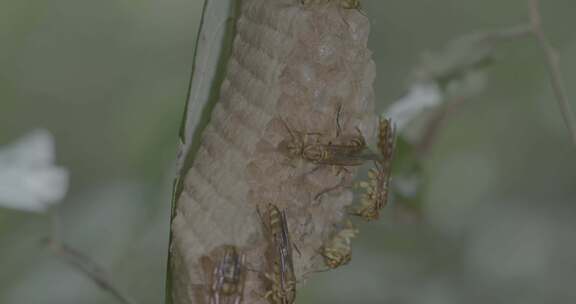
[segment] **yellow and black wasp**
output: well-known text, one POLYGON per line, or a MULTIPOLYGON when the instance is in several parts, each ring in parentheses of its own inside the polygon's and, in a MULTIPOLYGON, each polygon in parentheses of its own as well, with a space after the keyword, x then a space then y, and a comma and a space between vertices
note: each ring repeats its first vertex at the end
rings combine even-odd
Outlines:
POLYGON ((359 182, 359 186, 364 190, 359 207, 352 211, 352 214, 360 216, 368 221, 377 220, 379 217, 380 211, 387 203, 390 190, 391 172, 391 166, 395 148, 396 138, 396 133, 395 128, 390 119, 382 119, 379 125, 378 146, 379 150, 382 155, 381 160, 374 161, 374 168, 371 168, 368 173, 368 181, 359 182))
POLYGON ((324 259, 325 264, 331 269, 333 269, 348 264, 351 260, 352 251, 351 246, 351 241, 358 233, 358 229, 355 228, 349 220, 348 220, 345 227, 336 232, 321 248, 320 253, 324 259))
POLYGON ((358 166, 369 160, 381 160, 381 155, 368 151, 365 139, 360 129, 356 128, 358 134, 345 136, 341 135, 341 129, 339 121, 341 106, 339 106, 336 117, 336 137, 328 139, 320 133, 294 131, 284 122, 287 129, 290 135, 290 139, 287 139, 279 143, 278 149, 285 154, 291 159, 302 159, 311 163, 319 165, 348 166, 358 166))
POLYGON ((288 228, 286 214, 285 210, 281 210, 275 205, 270 203, 265 206, 264 214, 258 211, 262 219, 269 243, 269 259, 271 272, 265 274, 266 279, 269 281, 269 287, 264 296, 271 304, 293 304, 296 297, 296 279, 294 269, 292 251, 292 244, 288 228))
POLYGON ((207 282, 205 288, 207 292, 209 304, 238 304, 242 303, 245 283, 246 279, 246 255, 238 250, 235 246, 229 245, 224 245, 213 253, 219 257, 215 260, 207 256, 202 256, 201 261, 202 265, 207 276, 207 282))

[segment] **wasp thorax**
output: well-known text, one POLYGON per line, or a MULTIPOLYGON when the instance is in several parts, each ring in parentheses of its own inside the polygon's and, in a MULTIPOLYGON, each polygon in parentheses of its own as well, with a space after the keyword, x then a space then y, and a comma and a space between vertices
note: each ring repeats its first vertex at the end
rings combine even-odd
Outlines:
POLYGON ((302 152, 302 157, 307 160, 310 161, 314 162, 315 161, 319 161, 323 160, 326 156, 326 152, 322 145, 307 145, 303 147, 302 152))
POLYGON ((282 140, 278 145, 278 150, 290 158, 296 158, 302 155, 304 147, 304 143, 302 141, 296 140, 282 140))
POLYGON ((222 288, 222 293, 226 295, 230 295, 234 294, 238 292, 240 287, 239 284, 240 278, 242 274, 242 263, 241 258, 238 252, 234 246, 227 246, 224 250, 224 255, 221 261, 221 264, 219 268, 221 272, 222 288))
POLYGON ((201 262, 206 274, 207 281, 205 282, 208 301, 210 303, 240 303, 242 299, 246 277, 246 268, 245 270, 246 255, 240 251, 237 247, 230 245, 225 245, 216 249, 208 256, 202 256, 201 262))

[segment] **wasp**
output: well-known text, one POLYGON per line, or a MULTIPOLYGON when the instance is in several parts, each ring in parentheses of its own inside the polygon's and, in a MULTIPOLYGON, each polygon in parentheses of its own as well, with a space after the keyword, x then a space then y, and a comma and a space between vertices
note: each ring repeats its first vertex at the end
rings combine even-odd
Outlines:
POLYGON ((321 133, 309 133, 292 130, 284 120, 284 124, 291 138, 280 142, 278 149, 286 154, 292 159, 302 159, 311 163, 319 165, 350 166, 357 166, 361 165, 366 161, 380 159, 380 155, 368 151, 365 138, 359 128, 355 128, 358 133, 357 135, 341 136, 341 129, 339 121, 341 110, 341 105, 339 105, 336 117, 336 137, 326 141, 321 133), (315 138, 315 140, 310 139, 315 138))
POLYGON ((287 219, 285 210, 281 210, 275 205, 270 203, 267 205, 263 217, 259 209, 258 212, 263 220, 264 227, 268 236, 270 247, 270 259, 271 273, 266 273, 265 276, 270 283, 269 289, 264 296, 271 304, 293 304, 296 297, 296 279, 294 269, 292 251, 292 245, 287 224, 287 219))
POLYGON ((360 0, 301 0, 301 4, 306 6, 311 5, 322 5, 332 3, 337 3, 341 8, 348 9, 360 9, 360 0))
POLYGON ((386 119, 381 119, 379 124, 378 145, 379 150, 382 155, 382 159, 381 163, 389 167, 394 153, 396 141, 396 130, 390 118, 386 119))
POLYGON ((389 183, 390 179, 386 176, 384 171, 376 161, 375 164, 375 168, 371 168, 368 173, 368 181, 363 181, 358 184, 364 192, 360 201, 360 206, 351 212, 352 215, 360 216, 368 221, 377 220, 380 214, 380 210, 387 204, 387 198, 389 190, 389 183))
POLYGON ((235 246, 229 245, 224 245, 219 251, 221 252, 220 257, 215 261, 206 255, 201 258, 201 262, 208 279, 208 284, 204 287, 207 291, 209 304, 239 304, 242 302, 246 277, 246 255, 240 252, 235 246))
POLYGON ((362 153, 364 148, 359 149, 357 146, 357 142, 353 142, 350 144, 312 144, 304 146, 302 150, 302 158, 314 164, 321 165, 348 166, 359 166, 370 160, 379 160, 379 155, 371 153, 362 153))
POLYGON ((351 213, 354 215, 362 216, 367 221, 377 220, 379 218, 380 210, 387 204, 391 178, 391 164, 395 149, 396 135, 395 128, 390 119, 380 119, 378 139, 378 148, 382 156, 380 160, 374 162, 374 167, 369 170, 368 175, 368 181, 359 182, 359 185, 364 191, 359 207, 351 213))
MULTIPOLYGON (((365 12, 362 10, 360 0, 300 0, 301 5, 308 7, 314 5, 329 5, 333 4, 337 5, 341 9, 353 9, 365 16, 367 16, 365 12)), ((346 20, 342 14, 342 10, 339 10, 340 17, 341 17, 346 25, 350 28, 350 24, 346 20)))
POLYGON ((357 230, 348 219, 346 226, 333 235, 331 239, 322 247, 320 253, 324 259, 325 264, 331 269, 332 269, 348 264, 351 260, 351 255, 352 251, 351 246, 351 241, 358 233, 358 228, 357 230))

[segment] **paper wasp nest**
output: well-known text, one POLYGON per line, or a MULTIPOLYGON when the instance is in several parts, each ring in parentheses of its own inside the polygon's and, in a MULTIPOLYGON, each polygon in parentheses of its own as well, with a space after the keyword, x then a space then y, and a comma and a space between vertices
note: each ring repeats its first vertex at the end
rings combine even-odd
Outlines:
POLYGON ((192 167, 185 176, 184 189, 177 201, 172 227, 174 239, 171 245, 173 297, 175 303, 203 303, 201 292, 196 286, 208 283, 199 261, 217 247, 226 244, 235 245, 246 253, 248 267, 255 270, 248 273, 243 303, 267 303, 261 296, 265 292, 262 277, 257 271, 268 272, 266 257, 267 242, 256 205, 272 203, 286 210, 290 236, 300 252, 293 255, 296 276, 300 282, 303 275, 325 267, 318 251, 346 214, 345 207, 353 202, 349 186, 355 169, 349 167, 344 171, 328 165, 315 165, 302 160, 290 160, 278 147, 282 141, 291 139, 288 128, 295 132, 318 133, 327 138, 335 138, 337 130, 337 114, 340 106, 339 124, 342 136, 357 134, 358 127, 369 142, 373 139, 377 122, 374 110, 372 85, 375 74, 375 68, 367 44, 369 25, 367 18, 355 9, 343 9, 335 5, 304 7, 299 0, 243 0, 232 55, 228 62, 227 73, 221 88, 221 99, 214 109, 209 125, 203 134, 202 144, 192 167))

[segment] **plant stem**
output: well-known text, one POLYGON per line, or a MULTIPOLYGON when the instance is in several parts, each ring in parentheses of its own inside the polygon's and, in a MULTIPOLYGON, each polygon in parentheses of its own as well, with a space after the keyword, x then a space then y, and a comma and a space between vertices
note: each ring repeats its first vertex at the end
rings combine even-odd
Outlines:
POLYGON ((135 302, 121 292, 119 288, 114 285, 103 268, 87 256, 81 253, 77 250, 70 247, 64 243, 61 231, 62 224, 58 206, 53 206, 48 212, 50 220, 50 235, 48 239, 48 248, 56 255, 61 258, 67 263, 86 276, 102 289, 112 295, 120 302, 124 304, 135 304, 135 302))
POLYGON ((540 10, 540 0, 529 0, 530 20, 532 31, 544 53, 550 78, 551 85, 559 107, 561 114, 571 136, 574 145, 576 145, 576 120, 567 96, 563 78, 560 68, 560 59, 558 53, 551 45, 542 27, 542 20, 540 10))

